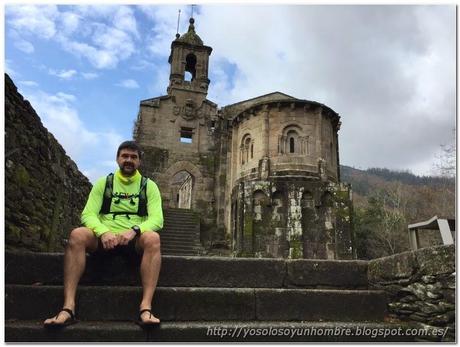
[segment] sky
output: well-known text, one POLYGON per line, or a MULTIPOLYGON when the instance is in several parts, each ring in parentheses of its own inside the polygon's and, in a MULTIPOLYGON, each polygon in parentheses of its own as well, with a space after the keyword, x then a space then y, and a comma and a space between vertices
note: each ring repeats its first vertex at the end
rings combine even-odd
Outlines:
MULTIPOLYGON (((209 69, 211 82, 208 92, 208 99, 223 106, 277 91, 302 99, 321 102, 340 114, 342 124, 339 134, 340 164, 358 168, 383 167, 395 170, 407 170, 419 175, 430 175, 442 145, 455 142, 456 110, 456 5, 287 5, 201 4, 194 8, 195 28, 205 45, 213 47, 209 69)), ((170 67, 168 63, 171 42, 175 37, 180 8, 179 34, 187 32, 192 7, 179 4, 167 5, 62 5, 6 4, 5 9, 5 53, 4 68, 25 98, 30 101, 45 126, 58 140, 83 173, 92 181, 114 170, 116 149, 122 141, 130 139, 141 100, 165 95, 169 80, 170 67)))

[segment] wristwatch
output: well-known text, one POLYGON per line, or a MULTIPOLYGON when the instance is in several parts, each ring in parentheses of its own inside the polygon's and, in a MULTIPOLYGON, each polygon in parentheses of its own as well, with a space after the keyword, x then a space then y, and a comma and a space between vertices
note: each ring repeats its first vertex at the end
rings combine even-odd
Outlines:
POLYGON ((141 230, 139 226, 136 225, 132 227, 132 229, 135 233, 137 237, 138 236, 141 234, 141 230))

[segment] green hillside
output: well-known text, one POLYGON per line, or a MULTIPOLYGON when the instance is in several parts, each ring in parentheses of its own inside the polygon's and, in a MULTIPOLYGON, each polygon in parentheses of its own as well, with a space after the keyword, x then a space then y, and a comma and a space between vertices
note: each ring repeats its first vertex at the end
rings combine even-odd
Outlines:
POLYGON ((356 239, 358 257, 364 259, 370 259, 409 250, 407 224, 426 220, 434 216, 455 217, 455 178, 428 176, 418 176, 406 171, 394 171, 383 168, 374 168, 366 170, 361 170, 346 166, 341 166, 341 181, 351 184, 353 192, 354 210, 353 220, 356 239))

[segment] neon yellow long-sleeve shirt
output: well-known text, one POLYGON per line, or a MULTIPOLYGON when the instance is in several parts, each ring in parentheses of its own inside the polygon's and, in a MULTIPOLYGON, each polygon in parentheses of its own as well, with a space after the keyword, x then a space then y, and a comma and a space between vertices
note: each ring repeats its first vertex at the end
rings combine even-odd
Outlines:
MULTIPOLYGON (((106 181, 106 177, 101 177, 94 185, 90 193, 86 204, 81 216, 81 221, 87 228, 92 229, 97 237, 109 231, 117 234, 130 229, 135 225, 139 225, 141 232, 150 231, 159 231, 163 226, 163 217, 161 196, 158 187, 152 180, 148 179, 146 188, 148 216, 141 217, 136 214, 126 215, 116 215, 114 219, 112 214, 99 214, 102 204, 106 181)), ((121 175, 120 170, 117 170, 114 175, 113 186, 113 193, 124 196, 117 205, 115 202, 116 198, 112 198, 110 212, 137 212, 138 208, 139 198, 135 196, 132 200, 135 204, 130 204, 132 196, 138 195, 142 177, 138 171, 131 177, 125 177, 121 175)))

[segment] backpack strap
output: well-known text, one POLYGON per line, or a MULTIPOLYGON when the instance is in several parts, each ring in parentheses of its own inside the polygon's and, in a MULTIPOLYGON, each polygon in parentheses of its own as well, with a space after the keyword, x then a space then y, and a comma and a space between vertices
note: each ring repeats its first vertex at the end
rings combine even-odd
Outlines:
POLYGON ((148 215, 147 206, 147 194, 146 194, 148 178, 144 176, 142 176, 140 189, 139 194, 139 201, 137 215, 142 216, 140 217, 146 216, 148 215))
POLYGON ((104 192, 102 205, 99 214, 109 214, 110 212, 111 203, 113 194, 113 183, 114 175, 115 174, 111 173, 107 176, 106 180, 104 192))

